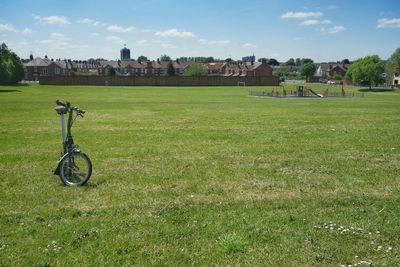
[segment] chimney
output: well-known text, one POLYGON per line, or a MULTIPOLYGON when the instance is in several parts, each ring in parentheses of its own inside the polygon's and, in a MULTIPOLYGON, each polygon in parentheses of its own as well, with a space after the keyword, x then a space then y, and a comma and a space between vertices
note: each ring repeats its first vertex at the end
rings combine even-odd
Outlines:
POLYGON ((157 63, 160 64, 162 63, 160 61, 158 57, 157 59, 157 63))
POLYGON ((251 65, 254 65, 254 61, 251 61, 251 65))
POLYGON ((262 64, 267 64, 267 60, 265 58, 263 59, 262 60, 262 64))
POLYGON ((180 64, 180 62, 178 58, 176 60, 177 65, 178 64, 180 64))
POLYGON ((146 66, 148 68, 152 68, 152 62, 150 61, 145 62, 147 63, 146 66))

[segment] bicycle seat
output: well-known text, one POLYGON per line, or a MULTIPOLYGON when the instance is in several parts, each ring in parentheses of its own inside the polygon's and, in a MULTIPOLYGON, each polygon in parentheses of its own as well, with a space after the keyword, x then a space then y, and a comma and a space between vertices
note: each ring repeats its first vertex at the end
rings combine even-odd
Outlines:
POLYGON ((65 114, 67 110, 67 108, 63 106, 59 105, 55 107, 56 112, 59 114, 65 114))

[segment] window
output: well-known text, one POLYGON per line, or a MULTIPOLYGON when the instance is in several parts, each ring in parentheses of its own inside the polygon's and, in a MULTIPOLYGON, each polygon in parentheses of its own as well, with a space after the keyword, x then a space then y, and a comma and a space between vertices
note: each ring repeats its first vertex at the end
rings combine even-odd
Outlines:
POLYGON ((48 75, 48 68, 41 68, 41 74, 44 75, 48 75))
POLYGON ((59 75, 60 73, 60 68, 55 68, 54 70, 54 74, 59 75))

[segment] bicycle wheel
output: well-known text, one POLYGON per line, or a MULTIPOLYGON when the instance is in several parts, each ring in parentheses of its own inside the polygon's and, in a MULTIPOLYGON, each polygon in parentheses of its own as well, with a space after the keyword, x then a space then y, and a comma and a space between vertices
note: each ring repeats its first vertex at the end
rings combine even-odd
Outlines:
POLYGON ((90 160, 87 155, 81 152, 73 152, 68 156, 64 158, 60 164, 60 177, 65 186, 77 186, 84 185, 89 179, 91 175, 92 169, 92 165, 90 160))

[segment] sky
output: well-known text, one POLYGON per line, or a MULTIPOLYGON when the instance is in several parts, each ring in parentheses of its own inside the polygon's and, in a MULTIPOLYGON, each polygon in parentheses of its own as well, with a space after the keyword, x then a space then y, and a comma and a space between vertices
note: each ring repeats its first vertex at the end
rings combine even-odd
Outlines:
POLYGON ((316 62, 338 61, 346 58, 352 60, 369 55, 376 54, 386 60, 400 45, 400 0, 265 0, 236 1, 218 0, 113 0, 71 0, 67 1, 45 0, 0 0, 0 43, 5 42, 8 47, 22 58, 28 58, 31 52, 36 57, 79 59, 83 60, 93 58, 118 59, 124 45, 131 50, 131 59, 143 55, 153 60, 165 54, 173 58, 181 57, 208 56, 221 59, 231 58, 237 59, 254 54, 258 58, 274 58, 283 63, 290 58, 311 58, 316 62))

